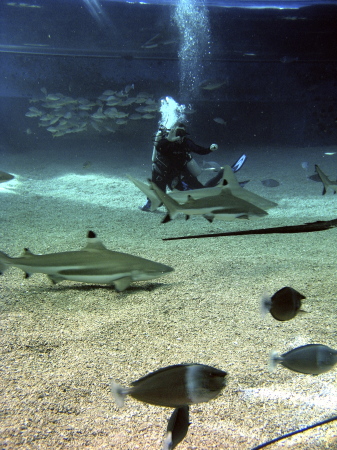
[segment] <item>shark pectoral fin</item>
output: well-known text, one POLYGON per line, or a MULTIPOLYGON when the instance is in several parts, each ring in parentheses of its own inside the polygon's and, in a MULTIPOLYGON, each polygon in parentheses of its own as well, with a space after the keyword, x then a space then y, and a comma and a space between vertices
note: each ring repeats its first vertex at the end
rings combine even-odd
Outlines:
POLYGON ((49 274, 48 277, 51 281, 53 284, 57 284, 57 283, 62 281, 66 279, 65 278, 61 276, 56 274, 52 275, 49 274))
POLYGON ((161 223, 166 223, 170 221, 171 221, 170 215, 168 214, 166 214, 166 215, 162 221, 161 223))
POLYGON ((204 214, 203 217, 211 223, 212 223, 214 219, 214 215, 204 214))
POLYGON ((238 219, 249 220, 249 215, 247 214, 241 214, 236 217, 238 219))
POLYGON ((125 290, 131 284, 132 280, 133 279, 129 276, 127 276, 116 280, 114 280, 114 284, 116 291, 120 292, 125 290))
POLYGON ((151 203, 150 211, 152 212, 156 210, 161 204, 160 200, 152 188, 144 183, 136 179, 130 175, 127 175, 127 176, 131 182, 132 181, 135 186, 143 192, 146 196, 146 197, 150 199, 151 203))

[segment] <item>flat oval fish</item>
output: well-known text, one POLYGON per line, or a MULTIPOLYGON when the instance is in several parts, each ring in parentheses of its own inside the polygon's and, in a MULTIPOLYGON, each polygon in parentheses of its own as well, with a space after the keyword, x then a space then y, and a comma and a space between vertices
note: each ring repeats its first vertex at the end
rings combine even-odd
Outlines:
POLYGON ((333 368, 337 361, 337 351, 325 345, 319 344, 309 344, 291 350, 281 355, 276 352, 272 352, 270 358, 270 368, 273 370, 278 363, 295 372, 306 374, 318 375, 327 372, 333 368))
POLYGON ((123 406, 126 395, 129 395, 138 400, 153 405, 176 408, 185 405, 206 402, 218 396, 226 383, 225 377, 227 373, 221 370, 206 365, 198 364, 179 364, 162 368, 143 377, 138 380, 131 383, 132 387, 128 388, 124 388, 112 380, 110 382, 111 391, 118 406, 123 406))
POLYGON ((306 297, 294 289, 290 287, 284 287, 277 291, 272 297, 264 296, 261 303, 261 309, 262 313, 269 311, 274 318, 279 321, 285 321, 290 320, 296 316, 300 312, 305 312, 300 310, 301 306, 301 300, 305 299, 306 297))
POLYGON ((87 238, 87 244, 82 250, 47 254, 45 255, 35 255, 27 249, 25 249, 23 255, 17 258, 12 258, 0 251, 0 274, 10 266, 19 268, 25 272, 27 278, 33 273, 42 273, 47 274, 50 280, 54 283, 65 280, 90 283, 93 284, 105 284, 114 285, 117 291, 123 291, 134 281, 144 281, 160 277, 174 270, 171 267, 136 256, 124 253, 108 250, 97 237, 93 231, 89 231, 87 238))
POLYGON ((167 428, 167 432, 166 436, 164 440, 163 450, 173 450, 185 437, 188 431, 188 428, 190 424, 189 419, 189 405, 185 405, 175 409, 172 414, 169 420, 167 428))
POLYGON ((264 185, 262 186, 269 187, 278 187, 280 184, 281 183, 274 179, 266 179, 261 181, 261 183, 264 185))

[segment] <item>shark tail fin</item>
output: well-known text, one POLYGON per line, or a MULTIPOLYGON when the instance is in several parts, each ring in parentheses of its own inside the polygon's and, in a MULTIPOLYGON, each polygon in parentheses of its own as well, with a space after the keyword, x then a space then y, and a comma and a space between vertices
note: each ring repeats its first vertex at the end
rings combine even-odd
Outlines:
POLYGON ((10 257, 5 254, 6 253, 0 252, 0 275, 9 267, 10 263, 10 257))
MULTIPOLYGON (((315 170, 318 175, 320 178, 323 184, 323 188, 322 195, 325 195, 329 186, 334 184, 328 177, 320 168, 318 165, 315 165, 315 170)), ((335 194, 335 191, 334 192, 335 194)))

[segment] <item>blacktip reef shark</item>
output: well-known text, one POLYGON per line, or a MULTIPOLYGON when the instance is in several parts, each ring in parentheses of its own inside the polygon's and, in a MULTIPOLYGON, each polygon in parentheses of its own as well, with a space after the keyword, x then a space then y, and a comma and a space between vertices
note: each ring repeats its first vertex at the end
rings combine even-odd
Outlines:
POLYGON ((265 210, 259 208, 253 204, 234 196, 229 189, 224 188, 214 195, 195 199, 189 194, 186 202, 181 204, 176 201, 151 182, 152 188, 165 206, 168 212, 162 222, 165 223, 176 218, 179 213, 184 213, 187 219, 192 215, 201 215, 210 222, 217 218, 224 220, 229 220, 237 218, 243 219, 247 219, 251 216, 264 216, 268 214, 265 210))
POLYGON ((323 184, 323 190, 322 195, 325 195, 327 191, 327 190, 330 186, 333 190, 334 192, 334 194, 336 194, 337 188, 337 180, 335 181, 331 181, 320 168, 318 165, 315 165, 315 170, 320 178, 323 184))
MULTIPOLYGON (((189 196, 195 200, 215 196, 221 193, 224 187, 232 193, 236 197, 250 203, 263 210, 267 210, 278 205, 274 202, 273 202, 247 190, 240 185, 235 176, 231 167, 227 165, 223 169, 223 174, 222 178, 217 186, 191 190, 183 191, 174 190, 167 195, 178 203, 182 204, 188 201, 189 196)), ((163 203, 152 186, 144 183, 128 175, 128 178, 151 200, 151 211, 155 211, 163 203)))
POLYGON ((117 291, 124 291, 134 281, 144 281, 153 279, 166 274, 174 270, 174 269, 168 266, 139 257, 124 253, 108 250, 93 231, 89 231, 87 237, 87 243, 84 248, 78 251, 73 251, 47 254, 45 255, 35 255, 26 249, 21 257, 16 258, 12 258, 0 251, 0 273, 12 266, 22 269, 28 278, 33 273, 42 273, 47 274, 50 280, 55 283, 65 280, 69 280, 94 284, 105 284, 114 285, 117 291))

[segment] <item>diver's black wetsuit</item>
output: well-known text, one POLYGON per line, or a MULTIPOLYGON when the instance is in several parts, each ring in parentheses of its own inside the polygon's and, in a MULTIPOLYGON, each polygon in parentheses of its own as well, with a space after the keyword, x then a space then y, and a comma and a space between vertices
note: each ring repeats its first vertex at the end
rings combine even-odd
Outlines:
POLYGON ((199 182, 197 178, 190 173, 187 167, 187 163, 192 159, 190 152, 196 153, 200 155, 205 155, 213 152, 209 148, 203 147, 196 144, 190 139, 185 136, 182 142, 172 142, 164 137, 157 142, 156 149, 156 156, 152 168, 152 181, 165 193, 167 185, 171 189, 175 188, 179 190, 196 189, 205 187, 199 182))

